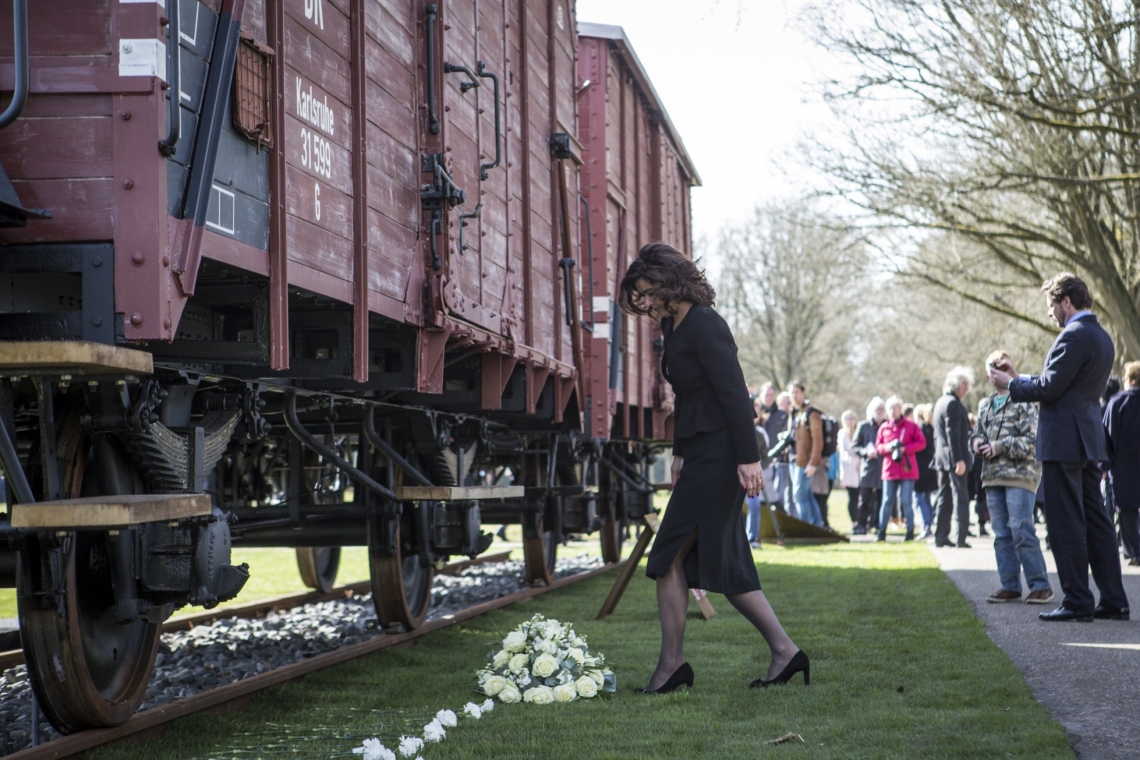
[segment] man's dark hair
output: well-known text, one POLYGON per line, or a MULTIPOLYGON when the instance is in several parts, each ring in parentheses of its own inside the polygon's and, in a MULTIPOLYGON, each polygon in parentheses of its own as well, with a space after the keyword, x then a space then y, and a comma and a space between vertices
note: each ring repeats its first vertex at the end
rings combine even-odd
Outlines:
POLYGON ((1054 276, 1044 283, 1041 289, 1049 298, 1051 303, 1059 303, 1067 297, 1074 308, 1078 310, 1084 310, 1092 307, 1093 302, 1086 283, 1074 274, 1068 272, 1064 272, 1054 276))
POLYGON ((796 388, 802 391, 806 392, 806 387, 804 383, 798 379, 793 379, 788 385, 788 389, 796 388))
POLYGON ((644 304, 645 293, 638 292, 636 284, 639 279, 644 279, 652 288, 652 294, 664 304, 667 311, 675 314, 673 304, 684 300, 698 306, 713 306, 715 301, 715 291, 709 283, 703 270, 699 269, 693 261, 671 246, 658 242, 643 246, 620 282, 619 305, 626 312, 639 315, 646 315, 650 312, 644 304))

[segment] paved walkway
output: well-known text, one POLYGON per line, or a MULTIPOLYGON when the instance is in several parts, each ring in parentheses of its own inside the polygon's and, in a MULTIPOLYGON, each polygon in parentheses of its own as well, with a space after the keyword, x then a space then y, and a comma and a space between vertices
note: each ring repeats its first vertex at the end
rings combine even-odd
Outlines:
MULTIPOLYGON (((1024 675, 1033 694, 1068 732, 1071 744, 1082 760, 1135 760, 1140 757, 1140 567, 1124 566, 1124 582, 1134 616, 1127 622, 1097 620, 1093 624, 1041 622, 1036 615, 1057 605, 993 604, 985 602, 986 596, 1000 588, 991 538, 971 538, 972 549, 930 547, 943 568, 984 622, 989 637, 1006 652, 1024 675)), ((1051 552, 1044 552, 1058 605, 1061 595, 1051 552)))

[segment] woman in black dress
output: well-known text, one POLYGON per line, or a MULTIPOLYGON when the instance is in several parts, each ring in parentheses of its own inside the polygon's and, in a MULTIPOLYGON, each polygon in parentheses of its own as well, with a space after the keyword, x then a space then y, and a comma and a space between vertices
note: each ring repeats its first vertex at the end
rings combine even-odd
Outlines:
POLYGON ((787 682, 796 672, 804 672, 805 686, 809 680, 809 658, 789 639, 761 590, 745 531, 742 510, 744 493, 754 496, 762 491, 763 479, 754 426, 754 413, 728 325, 713 309, 715 294, 704 275, 689 258, 664 243, 645 245, 622 279, 620 301, 624 310, 660 320, 665 337, 662 370, 675 391, 672 496, 648 559, 647 575, 657 581, 657 594, 662 630, 662 645, 658 664, 644 692, 663 693, 693 682, 693 671, 682 655, 689 587, 721 593, 761 632, 771 649, 771 663, 766 675, 752 682, 753 687, 787 682))

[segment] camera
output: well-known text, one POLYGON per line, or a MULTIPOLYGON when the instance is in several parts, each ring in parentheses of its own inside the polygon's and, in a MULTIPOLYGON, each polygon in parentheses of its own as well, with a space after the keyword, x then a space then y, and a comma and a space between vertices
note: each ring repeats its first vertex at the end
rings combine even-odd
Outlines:
POLYGON ((893 441, 891 456, 892 461, 897 462, 904 461, 905 457, 905 448, 902 444, 901 439, 893 441))

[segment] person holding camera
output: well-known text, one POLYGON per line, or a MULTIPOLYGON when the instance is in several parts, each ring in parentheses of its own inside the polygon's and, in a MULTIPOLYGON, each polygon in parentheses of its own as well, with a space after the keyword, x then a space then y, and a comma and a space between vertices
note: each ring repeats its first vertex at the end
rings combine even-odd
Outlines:
POLYGON ((897 396, 891 396, 885 403, 888 413, 888 420, 878 428, 875 447, 882 460, 881 473, 883 484, 883 495, 879 516, 877 541, 885 541, 893 504, 900 501, 907 528, 904 541, 914 541, 914 521, 913 502, 914 486, 919 476, 915 454, 926 447, 926 439, 917 425, 903 415, 903 401, 897 396))
MULTIPOLYGON (((990 515, 1001 588, 986 599, 992 603, 1018 602, 1022 599, 1020 579, 1023 570, 1029 591, 1025 601, 1030 604, 1046 604, 1053 599, 1045 562, 1036 533, 1033 518, 1034 502, 1042 468, 1036 460, 1037 407, 1031 403, 1011 401, 1009 391, 995 387, 995 391, 980 402, 975 430, 970 439, 971 449, 981 461, 981 483, 990 515)), ((999 364, 1010 361, 1006 351, 995 351, 986 360, 987 373, 999 364)))

